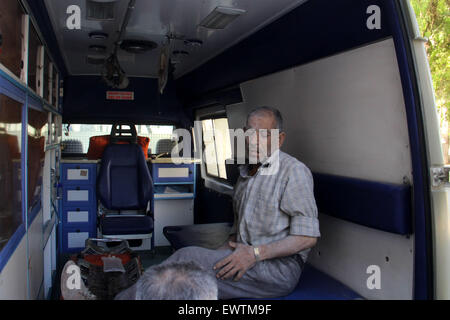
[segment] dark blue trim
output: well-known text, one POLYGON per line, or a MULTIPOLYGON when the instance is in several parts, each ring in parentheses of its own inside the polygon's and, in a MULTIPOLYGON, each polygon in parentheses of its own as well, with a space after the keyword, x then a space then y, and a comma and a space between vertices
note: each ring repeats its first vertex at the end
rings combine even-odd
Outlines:
POLYGON ((24 224, 22 223, 11 237, 6 245, 2 249, 0 252, 0 273, 1 273, 18 246, 26 233, 24 224))
POLYGON ((242 93, 239 86, 233 87, 226 90, 223 90, 206 95, 198 99, 190 101, 186 101, 185 107, 193 109, 202 108, 215 105, 225 105, 223 106, 239 103, 243 101, 242 93))
MULTIPOLYGON (((380 30, 369 30, 366 26, 366 20, 369 16, 366 12, 368 5, 378 5, 384 13, 386 0, 341 0, 337 1, 323 0, 315 0, 306 2, 212 59, 191 72, 181 77, 177 81, 180 97, 185 101, 191 101, 199 98, 210 92, 229 87, 242 82, 319 59, 385 38, 390 36, 390 31, 387 27, 380 30)), ((387 26, 386 18, 382 13, 381 18, 382 25, 387 26)))
POLYGON ((0 92, 4 94, 21 103, 25 103, 25 95, 26 87, 25 87, 20 84, 13 78, 12 77, 2 70, 0 70, 0 92))
POLYGON ((409 41, 407 34, 401 19, 403 18, 397 5, 392 1, 388 1, 386 11, 392 31, 397 57, 401 79, 406 110, 410 143, 412 166, 413 182, 414 230, 415 244, 414 267, 414 299, 431 299, 433 295, 432 282, 433 284, 432 271, 432 263, 433 253, 431 245, 431 218, 429 192, 429 178, 427 168, 428 166, 426 156, 426 141, 424 137, 423 119, 421 115, 420 103, 416 95, 417 91, 414 84, 418 82, 412 67, 410 48, 406 45, 409 41))
POLYGON ((52 112, 50 113, 56 114, 62 116, 62 113, 56 109, 54 108, 56 107, 52 106, 49 104, 45 102, 44 102, 42 106, 42 109, 45 111, 52 112))
POLYGON ((57 67, 63 78, 67 76, 68 72, 57 41, 45 4, 43 0, 27 0, 26 2, 31 12, 30 13, 35 19, 38 25, 37 27, 44 38, 44 40, 52 56, 57 67))
POLYGON ((42 99, 36 95, 29 93, 28 96, 28 107, 30 107, 36 110, 42 111, 42 99))

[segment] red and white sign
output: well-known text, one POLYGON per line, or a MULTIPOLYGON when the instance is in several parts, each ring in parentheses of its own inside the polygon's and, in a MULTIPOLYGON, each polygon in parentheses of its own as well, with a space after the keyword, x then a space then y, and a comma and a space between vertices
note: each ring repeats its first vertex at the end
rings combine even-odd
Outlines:
POLYGON ((130 91, 107 91, 106 94, 106 99, 109 100, 134 100, 134 92, 130 91))

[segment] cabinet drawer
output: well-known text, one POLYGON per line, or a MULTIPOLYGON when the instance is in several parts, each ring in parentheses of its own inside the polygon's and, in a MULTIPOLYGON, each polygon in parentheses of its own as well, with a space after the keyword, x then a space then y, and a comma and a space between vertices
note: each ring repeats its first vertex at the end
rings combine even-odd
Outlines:
POLYGON ((71 184, 79 185, 83 184, 84 185, 94 185, 96 178, 96 164, 62 164, 62 179, 63 185, 73 185, 71 184))
POLYGON ((95 191, 94 187, 82 185, 76 185, 72 186, 67 186, 63 187, 63 207, 87 207, 91 206, 95 207, 96 201, 95 191))
POLYGON ((96 224, 96 214, 94 209, 90 207, 72 207, 70 208, 63 208, 62 213, 62 221, 64 226, 83 225, 96 224))
POLYGON ((95 238, 97 232, 87 227, 81 227, 79 228, 64 228, 62 232, 62 246, 63 252, 68 253, 78 252, 82 251, 85 247, 85 240, 89 238, 95 238))
POLYGON ((154 183, 162 183, 173 182, 177 183, 182 182, 193 182, 195 177, 194 176, 194 164, 182 164, 178 165, 172 164, 152 164, 152 176, 154 183))

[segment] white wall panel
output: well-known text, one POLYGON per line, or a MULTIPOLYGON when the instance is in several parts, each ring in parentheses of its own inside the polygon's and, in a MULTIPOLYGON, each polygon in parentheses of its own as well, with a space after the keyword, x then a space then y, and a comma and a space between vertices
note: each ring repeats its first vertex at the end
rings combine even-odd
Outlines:
POLYGON ((411 165, 406 116, 400 79, 393 41, 390 39, 383 41, 244 83, 240 86, 247 108, 262 105, 276 106, 283 114, 287 136, 283 150, 300 159, 313 171, 384 182, 402 183, 404 175, 411 180, 411 165))
POLYGON ((318 217, 322 236, 315 248, 309 254, 308 262, 320 270, 339 280, 366 298, 371 299, 412 299, 413 291, 413 239, 408 237, 381 231, 369 228, 322 214, 318 217), (373 273, 367 274, 367 268, 374 265, 380 267, 380 289, 368 289, 367 280, 373 273))
POLYGON ((0 274, 0 300, 27 300, 27 240, 25 235, 22 239, 6 265, 0 274))
POLYGON ((43 214, 41 210, 38 214, 29 228, 28 232, 29 248, 29 268, 30 290, 30 299, 37 299, 38 297, 39 291, 43 281, 44 273, 44 253, 43 248, 44 248, 42 240, 43 234, 43 214))

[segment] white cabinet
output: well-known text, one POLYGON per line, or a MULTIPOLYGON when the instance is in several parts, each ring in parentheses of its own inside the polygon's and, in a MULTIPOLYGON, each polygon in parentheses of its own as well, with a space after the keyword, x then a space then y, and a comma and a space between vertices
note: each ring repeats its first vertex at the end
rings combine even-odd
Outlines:
POLYGON ((154 226, 155 246, 168 246, 170 245, 163 233, 163 228, 166 226, 189 225, 194 223, 193 211, 194 199, 168 199, 166 200, 160 199, 154 202, 154 226))

